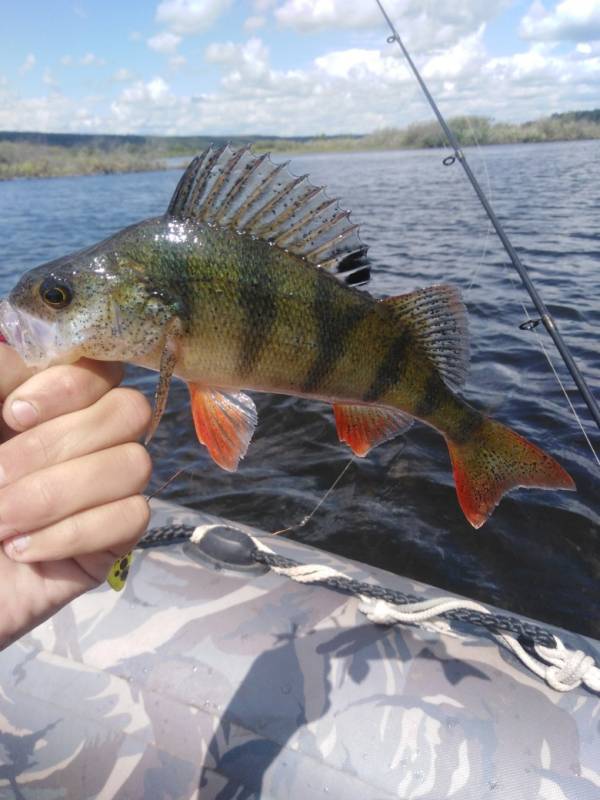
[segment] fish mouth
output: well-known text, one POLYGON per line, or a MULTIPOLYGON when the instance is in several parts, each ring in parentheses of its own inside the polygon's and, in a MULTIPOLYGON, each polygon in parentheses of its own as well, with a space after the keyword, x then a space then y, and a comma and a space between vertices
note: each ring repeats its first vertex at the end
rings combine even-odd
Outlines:
POLYGON ((2 299, 0 303, 0 332, 8 344, 15 349, 27 366, 42 368, 47 366, 59 356, 56 339, 57 325, 34 316, 25 311, 15 309, 7 299, 2 299))

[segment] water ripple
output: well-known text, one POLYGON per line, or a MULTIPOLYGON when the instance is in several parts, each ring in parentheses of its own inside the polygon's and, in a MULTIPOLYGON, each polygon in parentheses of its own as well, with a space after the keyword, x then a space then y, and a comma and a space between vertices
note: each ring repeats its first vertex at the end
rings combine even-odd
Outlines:
MULTIPOLYGON (((309 174, 352 208, 375 266, 371 290, 376 295, 398 294, 428 283, 451 282, 462 288, 468 308, 472 343, 472 367, 466 390, 467 397, 559 457, 576 479, 578 493, 518 492, 506 497, 482 532, 472 531, 457 506, 446 449, 440 435, 417 424, 406 436, 375 451, 367 460, 356 460, 316 515, 292 535, 313 544, 600 638, 599 474, 533 333, 519 330, 525 304, 528 317, 537 315, 458 166, 443 168, 439 151, 418 152, 317 155, 293 157, 294 172, 309 174)), ((472 163, 595 392, 600 393, 600 278, 597 222, 600 175, 600 142, 497 147, 470 152, 472 163)), ((331 410, 320 404, 291 398, 258 396, 259 428, 246 460, 236 476, 221 472, 196 444, 184 385, 174 385, 169 408, 152 446, 156 466, 154 488, 184 464, 189 470, 163 494, 168 498, 272 530, 296 524, 310 513, 349 461, 349 452, 337 442, 331 410)), ((162 213, 179 176, 176 172, 153 173, 0 183, 0 237, 3 253, 0 292, 5 293, 23 270, 94 242, 137 220, 162 213)), ((541 327, 540 333, 579 413, 586 411, 541 327)), ((151 395, 156 377, 132 368, 128 379, 151 395)), ((588 424, 592 440, 600 447, 598 433, 588 424)))

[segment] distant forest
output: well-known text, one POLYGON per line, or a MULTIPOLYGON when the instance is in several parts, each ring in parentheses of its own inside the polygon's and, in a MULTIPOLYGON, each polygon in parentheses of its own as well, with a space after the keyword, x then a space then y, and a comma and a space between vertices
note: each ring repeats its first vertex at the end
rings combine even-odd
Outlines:
MULTIPOLYGON (((293 138, 263 135, 247 136, 166 136, 76 134, 0 131, 0 179, 23 177, 44 177, 166 169, 168 158, 188 158, 212 143, 217 145, 229 142, 233 144, 251 143, 256 151, 299 152, 320 152, 432 148, 448 146, 437 121, 410 124, 405 128, 388 128, 365 135, 309 136, 293 138)), ((520 124, 500 122, 482 116, 462 116, 451 119, 450 124, 462 146, 600 139, 600 108, 589 111, 575 111, 557 114, 520 124)))

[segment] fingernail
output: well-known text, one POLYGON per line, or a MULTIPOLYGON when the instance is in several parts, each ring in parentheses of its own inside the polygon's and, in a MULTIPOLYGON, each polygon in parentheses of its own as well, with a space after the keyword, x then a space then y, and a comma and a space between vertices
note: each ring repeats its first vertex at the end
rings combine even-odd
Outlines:
POLYGON ((25 551, 29 544, 30 536, 26 534, 14 538, 4 542, 3 546, 6 554, 10 557, 18 556, 25 551))
POLYGON ((38 412, 32 404, 26 401, 20 400, 14 400, 11 405, 11 412, 14 418, 21 427, 28 428, 36 424, 38 420, 38 412))

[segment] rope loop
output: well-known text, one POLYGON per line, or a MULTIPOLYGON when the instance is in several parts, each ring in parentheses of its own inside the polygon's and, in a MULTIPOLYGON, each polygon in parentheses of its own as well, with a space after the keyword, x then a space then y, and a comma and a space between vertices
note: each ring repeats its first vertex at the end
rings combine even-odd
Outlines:
POLYGON ((558 638, 556 648, 550 650, 541 646, 536 646, 535 651, 543 660, 549 662, 545 672, 545 679, 549 686, 557 691, 564 692, 574 689, 583 684, 593 691, 600 691, 600 669, 596 665, 594 659, 581 650, 569 651, 558 638))
MULTIPOLYGON (((373 583, 353 579, 333 568, 322 564, 304 564, 276 553, 260 538, 247 534, 252 544, 252 559, 267 566, 276 573, 303 584, 316 584, 349 594, 359 601, 358 609, 374 624, 392 625, 400 623, 418 625, 441 632, 449 623, 470 624, 485 629, 496 641, 509 649, 529 670, 542 679, 555 691, 566 692, 584 686, 590 691, 600 693, 600 668, 592 657, 581 650, 569 650, 558 636, 532 622, 507 615, 495 613, 481 603, 463 598, 446 596, 424 599, 373 583)), ((150 531, 138 546, 145 548, 159 546, 185 540, 199 543, 206 527, 171 524, 150 531)))

